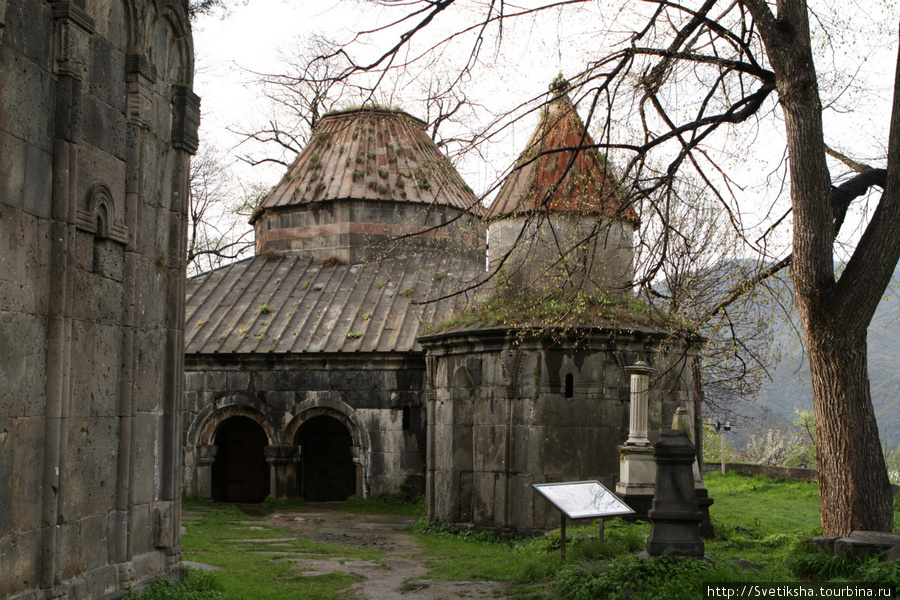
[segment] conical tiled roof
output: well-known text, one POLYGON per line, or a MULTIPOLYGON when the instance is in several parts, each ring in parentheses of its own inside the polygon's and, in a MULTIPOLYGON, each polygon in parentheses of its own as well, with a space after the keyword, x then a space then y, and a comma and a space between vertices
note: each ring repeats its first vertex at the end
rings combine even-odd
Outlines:
POLYGON ((622 207, 621 189, 606 161, 594 147, 578 151, 561 149, 593 146, 594 142, 565 91, 569 85, 563 81, 561 85, 552 86, 557 95, 543 110, 540 121, 525 150, 518 159, 516 168, 505 181, 498 195, 487 212, 485 219, 490 221, 517 214, 540 212, 595 213, 637 223, 638 217, 632 206, 622 207))
POLYGON ((342 199, 385 200, 423 204, 447 205, 481 215, 483 211, 473 193, 426 133, 424 122, 401 111, 365 108, 329 114, 320 120, 308 145, 298 156, 282 180, 260 205, 257 215, 266 209, 286 207, 327 200, 342 199))

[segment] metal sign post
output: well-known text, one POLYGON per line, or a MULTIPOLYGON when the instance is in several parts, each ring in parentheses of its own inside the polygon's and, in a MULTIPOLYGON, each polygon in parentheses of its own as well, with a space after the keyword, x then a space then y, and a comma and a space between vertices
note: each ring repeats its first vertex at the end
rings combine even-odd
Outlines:
POLYGON ((603 540, 605 526, 603 519, 607 517, 620 516, 635 513, 632 509, 598 481, 573 482, 532 484, 534 488, 555 506, 561 512, 561 558, 565 562, 566 554, 566 517, 574 519, 600 518, 600 539, 603 540))

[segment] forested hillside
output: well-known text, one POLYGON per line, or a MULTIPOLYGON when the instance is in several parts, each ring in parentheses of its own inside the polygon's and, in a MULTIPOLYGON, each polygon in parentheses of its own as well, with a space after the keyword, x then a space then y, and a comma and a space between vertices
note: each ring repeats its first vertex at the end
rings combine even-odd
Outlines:
MULTIPOLYGON (((885 292, 885 297, 876 312, 868 331, 868 357, 871 394, 878 420, 882 443, 892 448, 900 444, 900 283, 900 267, 895 272, 892 287, 885 292)), ((754 407, 748 406, 743 408, 750 413, 761 416, 768 412, 770 422, 793 422, 796 418, 795 409, 812 410, 812 404, 808 363, 805 358, 802 340, 786 319, 775 318, 775 336, 781 357, 770 371, 772 380, 765 382, 754 407)))

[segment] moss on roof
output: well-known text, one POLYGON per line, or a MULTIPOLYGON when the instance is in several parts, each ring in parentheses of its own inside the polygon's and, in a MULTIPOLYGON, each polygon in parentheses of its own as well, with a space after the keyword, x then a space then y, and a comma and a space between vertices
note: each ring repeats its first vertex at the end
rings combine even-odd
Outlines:
POLYGON ((596 328, 672 332, 684 329, 684 324, 643 302, 633 298, 624 298, 614 294, 588 294, 581 292, 566 293, 557 292, 543 295, 500 294, 429 328, 426 333, 431 334, 496 327, 507 327, 531 330, 555 329, 563 331, 579 328, 596 328))

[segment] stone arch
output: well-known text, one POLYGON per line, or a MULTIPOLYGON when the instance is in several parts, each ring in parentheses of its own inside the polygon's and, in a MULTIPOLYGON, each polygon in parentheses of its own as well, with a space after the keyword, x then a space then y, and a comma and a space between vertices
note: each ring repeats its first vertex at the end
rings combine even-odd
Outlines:
POLYGON ((237 394, 222 397, 203 407, 192 419, 187 428, 185 439, 185 453, 186 489, 191 493, 206 498, 212 498, 212 470, 218 451, 216 444, 216 434, 227 419, 238 416, 250 418, 258 424, 266 434, 267 449, 279 438, 266 406, 243 394, 237 394))
POLYGON ((210 497, 215 500, 229 502, 262 502, 271 492, 272 474, 266 451, 269 446, 266 432, 256 420, 244 415, 235 415, 224 418, 216 429, 213 460, 210 470, 210 497))
POLYGON ((342 422, 350 432, 354 445, 367 450, 369 446, 365 430, 354 409, 343 401, 325 398, 316 398, 301 402, 298 406, 297 414, 286 427, 282 439, 284 445, 292 444, 300 427, 307 420, 320 415, 330 416, 342 422))
POLYGON ((319 399, 301 403, 300 410, 286 428, 283 439, 284 446, 297 446, 299 450, 299 460, 297 466, 297 487, 301 495, 309 501, 345 499, 352 494, 363 498, 366 494, 366 470, 369 447, 367 434, 352 408, 341 401, 319 399), (327 494, 312 489, 316 484, 315 466, 309 461, 323 459, 324 446, 332 444, 331 452, 334 456, 329 468, 337 475, 329 485, 327 494), (347 435, 342 441, 342 429, 347 435))
POLYGON ((174 43, 169 55, 169 62, 167 70, 168 80, 172 83, 190 85, 193 81, 194 55, 192 37, 190 33, 188 16, 182 2, 174 2, 166 5, 162 14, 170 26, 173 33, 174 43))
POLYGON ((451 397, 454 401, 463 400, 473 400, 475 396, 476 384, 475 380, 470 370, 467 366, 459 366, 454 372, 451 381, 451 397))
POLYGON ((136 45, 137 52, 144 55, 156 68, 160 78, 166 85, 177 84, 191 84, 193 80, 193 46, 186 4, 172 0, 160 0, 156 2, 148 2, 144 8, 144 24, 141 34, 141 38, 136 45))
POLYGON ((272 445, 277 443, 278 436, 274 426, 268 416, 256 408, 248 404, 248 399, 242 396, 230 396, 221 399, 217 402, 218 408, 209 407, 210 411, 207 415, 200 414, 194 422, 198 426, 189 428, 188 435, 188 440, 196 440, 195 445, 199 447, 214 445, 216 433, 226 419, 233 417, 240 416, 249 418, 257 422, 266 433, 268 445, 272 445))
POLYGON ((574 398, 577 384, 579 384, 580 376, 579 371, 571 357, 567 356, 563 358, 563 365, 559 372, 559 391, 564 398, 569 399, 574 398))
POLYGON ((101 181, 95 181, 88 190, 81 208, 76 211, 76 224, 78 228, 93 234, 96 238, 112 240, 121 244, 126 244, 128 240, 128 230, 123 221, 124 217, 123 212, 117 205, 112 192, 107 184, 101 181))

